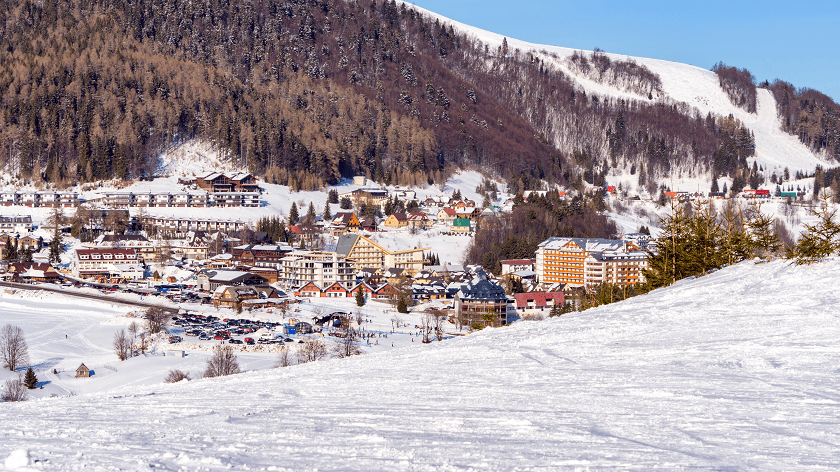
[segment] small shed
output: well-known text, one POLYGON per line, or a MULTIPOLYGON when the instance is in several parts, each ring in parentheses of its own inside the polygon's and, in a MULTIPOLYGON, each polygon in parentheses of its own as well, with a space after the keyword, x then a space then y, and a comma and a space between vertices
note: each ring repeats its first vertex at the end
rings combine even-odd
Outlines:
POLYGON ((82 363, 76 370, 76 378, 77 378, 86 377, 84 378, 90 377, 90 369, 88 368, 82 363))

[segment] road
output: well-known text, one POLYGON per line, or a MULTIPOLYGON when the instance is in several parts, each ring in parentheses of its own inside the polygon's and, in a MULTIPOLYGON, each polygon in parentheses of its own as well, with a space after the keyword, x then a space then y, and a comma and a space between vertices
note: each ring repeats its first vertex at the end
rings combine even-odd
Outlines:
POLYGON ((55 287, 50 284, 43 284, 35 285, 4 281, 0 281, 0 286, 24 290, 40 290, 60 293, 67 296, 91 299, 112 303, 132 306, 149 307, 158 307, 174 314, 179 313, 177 308, 166 307, 154 304, 128 300, 120 299, 105 295, 82 293, 60 289, 55 287))

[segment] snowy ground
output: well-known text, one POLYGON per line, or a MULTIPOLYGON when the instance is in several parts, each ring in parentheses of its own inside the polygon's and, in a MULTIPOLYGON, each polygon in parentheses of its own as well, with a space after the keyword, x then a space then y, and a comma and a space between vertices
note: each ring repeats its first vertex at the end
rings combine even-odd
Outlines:
MULTIPOLYGON (((72 394, 101 392, 117 388, 161 383, 170 369, 176 368, 191 372, 193 377, 203 371, 210 352, 219 341, 203 341, 185 335, 182 327, 169 326, 169 333, 183 337, 183 343, 169 344, 167 335, 161 335, 152 341, 146 354, 121 363, 114 353, 112 345, 114 333, 134 322, 142 325, 142 308, 64 296, 60 293, 20 290, 2 290, 0 294, 0 325, 10 324, 22 327, 28 344, 32 366, 43 387, 32 391, 31 396, 35 399, 72 394), (82 363, 95 372, 90 379, 75 379, 75 369, 82 363), (186 350, 186 357, 177 359, 163 356, 166 350, 186 350)), ((395 326, 394 309, 389 303, 369 300, 364 307, 358 308, 365 320, 361 327, 363 332, 375 335, 361 347, 366 351, 388 350, 420 345, 417 327, 420 322, 420 313, 400 314, 401 326, 395 326)), ((301 303, 293 304, 287 314, 258 310, 237 313, 229 308, 217 309, 209 305, 181 304, 181 308, 191 313, 215 316, 222 319, 231 318, 284 322, 295 320, 311 322, 314 316, 320 317, 337 311, 356 313, 355 299, 304 298, 301 303)), ((237 345, 243 370, 258 370, 274 367, 278 345, 237 345)), ((175 306, 163 298, 117 293, 110 295, 116 298, 175 306)), ((65 291, 99 294, 95 289, 60 288, 65 291)), ((0 370, 0 384, 16 374, 0 370)), ((330 346, 335 339, 317 334, 330 346)), ((311 336, 290 336, 297 341, 311 336)), ((454 332, 454 325, 447 323, 446 329, 454 332)), ((259 337, 255 335, 234 336, 241 340, 246 336, 259 337)), ((289 344, 293 351, 297 344, 289 344)))
POLYGON ((840 358, 837 280, 840 275, 840 260, 809 267, 792 267, 781 261, 762 265, 748 262, 625 302, 542 322, 525 322, 444 342, 280 369, 254 371, 232 377, 175 384, 146 384, 112 391, 0 405, 0 459, 14 466, 27 455, 35 470, 285 470, 515 470, 598 469, 835 470, 840 439, 838 363, 840 358))

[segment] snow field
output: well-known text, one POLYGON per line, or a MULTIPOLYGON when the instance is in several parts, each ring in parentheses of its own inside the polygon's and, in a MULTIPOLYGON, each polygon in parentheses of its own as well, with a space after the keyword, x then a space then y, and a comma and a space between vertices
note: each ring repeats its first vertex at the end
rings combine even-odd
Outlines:
POLYGON ((748 262, 619 303, 542 322, 525 322, 452 340, 356 357, 171 385, 158 384, 1 406, 0 459, 25 448, 41 470, 69 470, 82 467, 145 470, 558 470, 614 469, 835 470, 840 437, 837 414, 840 323, 834 307, 840 299, 835 287, 840 271, 840 260, 796 268, 782 261, 760 264, 748 262))

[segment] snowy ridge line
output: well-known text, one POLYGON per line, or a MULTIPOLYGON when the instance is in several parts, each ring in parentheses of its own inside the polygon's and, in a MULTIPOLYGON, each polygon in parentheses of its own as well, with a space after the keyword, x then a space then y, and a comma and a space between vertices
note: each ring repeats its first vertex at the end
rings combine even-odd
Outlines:
MULTIPOLYGON (((756 161, 770 171, 788 167, 792 173, 798 170, 812 172, 816 165, 835 167, 840 164, 830 161, 823 155, 816 155, 795 137, 782 131, 776 108, 776 102, 769 90, 758 88, 757 114, 752 114, 734 105, 719 84, 718 76, 713 72, 696 66, 664 60, 631 56, 605 52, 599 52, 614 60, 620 61, 631 60, 646 67, 661 78, 665 99, 683 103, 698 110, 702 115, 710 113, 725 117, 731 114, 756 134, 756 161)), ((493 47, 499 47, 506 38, 509 48, 537 53, 547 62, 561 70, 588 94, 595 94, 620 99, 639 100, 643 97, 578 76, 566 66, 566 60, 577 51, 589 54, 593 51, 531 43, 484 30, 445 17, 402 0, 397 0, 432 18, 451 25, 456 29, 493 47)))

